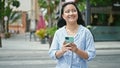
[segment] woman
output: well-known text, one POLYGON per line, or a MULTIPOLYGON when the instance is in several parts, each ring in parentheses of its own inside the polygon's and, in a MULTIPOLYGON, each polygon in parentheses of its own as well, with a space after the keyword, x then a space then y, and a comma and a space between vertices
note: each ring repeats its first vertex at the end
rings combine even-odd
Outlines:
POLYGON ((65 3, 62 7, 61 12, 61 18, 62 22, 60 22, 64 24, 64 26, 58 29, 55 34, 49 51, 49 54, 51 58, 57 60, 57 63, 56 68, 88 68, 87 61, 88 61, 94 58, 96 54, 95 46, 94 45, 94 41, 93 37, 91 33, 88 29, 83 26, 84 24, 84 23, 82 19, 81 13, 80 12, 75 4, 75 3, 71 2, 69 2, 65 3), (69 43, 69 44, 65 42, 66 38, 64 37, 72 37, 74 38, 73 42, 69 43))

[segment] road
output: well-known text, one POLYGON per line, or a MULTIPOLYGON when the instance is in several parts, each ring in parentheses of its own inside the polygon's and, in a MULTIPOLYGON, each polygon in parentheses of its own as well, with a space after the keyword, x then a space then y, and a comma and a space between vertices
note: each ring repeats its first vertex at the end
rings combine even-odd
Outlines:
MULTIPOLYGON (((52 61, 48 55, 48 51, 46 50, 9 50, 5 51, 7 50, 4 50, 0 51, 0 68, 53 68, 55 67, 55 63, 56 63, 53 59, 52 61)), ((108 55, 102 54, 98 54, 95 59, 89 62, 89 68, 119 68, 120 66, 120 57, 119 59, 120 55, 120 54, 108 54, 110 55, 106 54, 108 55)))
POLYGON ((9 50, 5 51, 7 50, 4 50, 0 51, 1 52, 3 53, 0 53, 0 68, 53 68, 55 66, 55 62, 49 58, 48 53, 47 55, 48 51, 46 50, 9 50))
MULTIPOLYGON (((40 42, 33 41, 29 41, 29 39, 27 40, 25 39, 25 35, 18 35, 11 37, 12 38, 5 40, 7 39, 2 39, 3 46, 4 47, 0 48, 0 68, 54 68, 56 63, 55 61, 51 59, 48 55, 49 45, 47 44, 40 44, 40 42)), ((119 47, 120 42, 118 41, 114 42, 95 42, 97 54, 94 60, 91 61, 87 64, 89 64, 89 68, 120 68, 120 45, 119 47)))
POLYGON ((118 54, 114 55, 110 54, 112 55, 97 55, 95 59, 89 63, 89 68, 120 68, 120 63, 119 65, 120 61, 120 57, 119 59, 120 55, 120 54, 116 55, 118 54))

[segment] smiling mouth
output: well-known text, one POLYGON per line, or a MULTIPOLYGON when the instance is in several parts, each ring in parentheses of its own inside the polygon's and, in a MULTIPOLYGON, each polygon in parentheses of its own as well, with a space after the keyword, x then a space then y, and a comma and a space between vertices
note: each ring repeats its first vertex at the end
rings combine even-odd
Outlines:
POLYGON ((68 18, 71 18, 72 19, 76 17, 72 16, 68 16, 68 18))

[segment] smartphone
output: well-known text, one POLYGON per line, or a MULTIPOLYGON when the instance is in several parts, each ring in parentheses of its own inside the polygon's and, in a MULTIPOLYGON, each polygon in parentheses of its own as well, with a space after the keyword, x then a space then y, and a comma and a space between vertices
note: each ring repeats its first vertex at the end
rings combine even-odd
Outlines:
POLYGON ((73 43, 74 41, 74 37, 65 37, 65 42, 68 43, 73 43))
POLYGON ((70 45, 69 44, 74 42, 74 37, 65 37, 65 41, 67 46, 65 47, 70 47, 70 45))

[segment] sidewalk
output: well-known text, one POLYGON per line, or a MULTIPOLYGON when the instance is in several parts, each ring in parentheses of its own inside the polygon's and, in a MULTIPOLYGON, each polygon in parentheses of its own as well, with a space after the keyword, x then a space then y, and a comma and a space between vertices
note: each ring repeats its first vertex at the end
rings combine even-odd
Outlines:
POLYGON ((106 41, 102 42, 95 42, 95 46, 97 50, 120 50, 120 41, 106 41))
MULTIPOLYGON (((37 50, 49 50, 49 44, 48 43, 44 44, 41 44, 40 41, 36 40, 38 41, 31 40, 30 42, 29 38, 29 34, 25 35, 26 34, 15 34, 17 35, 13 35, 11 38, 7 39, 2 39, 2 48, 0 48, 1 49, 25 49, 30 50, 28 49, 37 50)), ((120 41, 112 41, 108 42, 95 42, 95 46, 97 50, 120 50, 120 41)))
POLYGON ((16 35, 12 35, 12 37, 8 39, 2 39, 2 48, 0 49, 14 49, 19 50, 17 49, 28 50, 48 50, 49 48, 49 44, 48 43, 44 44, 41 44, 40 41, 36 40, 38 41, 36 41, 35 42, 33 38, 30 42, 29 35, 30 34, 24 35, 26 34, 14 34, 16 35))
POLYGON ((96 52, 97 55, 120 55, 120 41, 111 41, 107 42, 109 41, 105 42, 106 41, 102 42, 95 42, 96 52))

